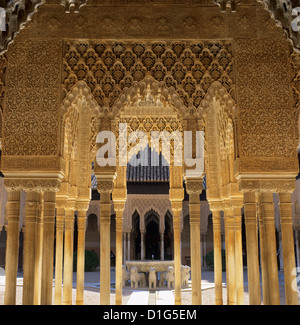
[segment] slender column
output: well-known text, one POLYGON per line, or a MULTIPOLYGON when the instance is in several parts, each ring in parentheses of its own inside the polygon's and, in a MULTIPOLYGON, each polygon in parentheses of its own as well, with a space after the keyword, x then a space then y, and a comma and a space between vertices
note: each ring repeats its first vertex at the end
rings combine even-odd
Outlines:
POLYGON ((131 259, 130 248, 130 237, 131 233, 129 231, 127 234, 127 259, 129 260, 131 259))
POLYGON ((230 207, 230 209, 225 209, 224 214, 225 228, 227 228, 225 240, 226 241, 227 259, 226 271, 228 274, 228 284, 227 288, 228 302, 229 305, 236 305, 236 281, 235 274, 236 276, 235 269, 235 237, 234 224, 233 211, 230 207))
POLYGON ((34 265, 35 263, 34 289, 34 304, 36 305, 40 305, 41 303, 42 275, 42 271, 43 251, 43 240, 44 218, 44 208, 43 204, 44 196, 43 192, 39 192, 39 204, 37 221, 36 225, 35 248, 35 260, 34 265))
POLYGON ((223 305, 222 283, 222 258, 221 237, 221 222, 220 211, 216 210, 214 210, 213 212, 212 210, 213 219, 212 217, 213 225, 213 231, 214 253, 214 271, 215 291, 215 304, 218 305, 223 305))
POLYGON ((100 305, 110 305, 110 239, 111 205, 111 200, 110 198, 113 185, 113 182, 107 181, 102 183, 99 180, 98 185, 98 190, 100 193, 100 305))
POLYGON ((16 284, 18 264, 19 238, 19 226, 20 204, 20 190, 12 190, 8 189, 8 197, 6 205, 6 213, 8 225, 7 226, 6 256, 5 265, 5 272, 6 276, 5 283, 5 290, 4 305, 16 305, 16 284))
POLYGON ((83 209, 78 209, 77 225, 78 229, 77 252, 77 280, 76 301, 76 305, 83 305, 84 303, 84 283, 85 261, 85 244, 86 222, 86 212, 88 207, 87 207, 83 209))
POLYGON ((259 226, 260 251, 261 268, 262 280, 263 305, 269 305, 269 294, 268 281, 267 260, 267 254, 266 249, 265 238, 264 221, 261 208, 261 197, 259 193, 256 193, 257 209, 258 218, 259 226))
POLYGON ((258 246, 257 211, 254 192, 248 192, 244 194, 244 212, 245 222, 246 238, 247 260, 248 283, 249 297, 249 301, 250 305, 260 305, 261 303, 260 275, 259 269, 258 246))
POLYGON ((164 260, 164 232, 160 233, 160 259, 163 260, 164 260))
POLYGON ((201 305, 201 245, 200 222, 200 195, 202 191, 202 179, 198 179, 186 179, 186 190, 189 195, 189 205, 190 227, 190 241, 191 263, 192 294, 192 305, 201 305))
POLYGON ((175 305, 181 305, 181 259, 180 240, 181 242, 180 235, 180 210, 178 209, 174 209, 172 203, 173 217, 174 241, 174 261, 175 283, 175 305))
MULTIPOLYGON (((192 290, 192 305, 201 305, 201 255, 200 242, 201 238, 200 233, 200 198, 199 196, 201 191, 202 183, 200 183, 198 191, 193 191, 195 192, 188 191, 189 195, 189 204, 190 226, 190 241, 191 263, 191 268, 192 290)), ((187 184, 187 189, 189 186, 187 184)))
POLYGON ((127 258, 126 245, 126 234, 124 231, 123 236, 123 257, 124 265, 127 259, 126 256, 127 258))
POLYGON ((39 193, 36 191, 26 191, 26 199, 24 211, 25 225, 25 230, 23 252, 24 252, 23 259, 23 305, 33 305, 34 303, 35 264, 35 247, 36 227, 36 223, 38 214, 39 204, 39 193))
POLYGON ((53 266, 54 244, 54 233, 55 211, 55 204, 56 192, 50 191, 44 191, 44 218, 43 241, 43 275, 42 282, 41 305, 52 305, 53 279, 53 266))
POLYGON ((73 247, 74 225, 74 207, 72 208, 67 207, 65 211, 65 230, 64 253, 64 268, 63 273, 64 271, 63 278, 64 276, 63 285, 63 305, 72 305, 72 292, 73 270, 73 247))
POLYGON ((278 270, 276 251, 275 225, 274 207, 273 198, 273 194, 268 192, 260 192, 261 208, 261 212, 263 220, 264 226, 264 231, 266 255, 267 266, 268 278, 269 302, 272 305, 279 305, 280 303, 279 289, 278 270))
POLYGON ((242 236, 241 221, 242 223, 241 216, 241 208, 233 208, 234 223, 235 235, 235 267, 236 289, 236 301, 238 305, 243 305, 244 303, 244 288, 243 269, 243 265, 242 244, 242 236))
POLYGON ((115 278, 115 283, 116 297, 115 304, 118 305, 122 305, 122 245, 123 223, 123 215, 125 204, 125 202, 114 202, 114 208, 116 212, 116 257, 115 278))
POLYGON ((285 293, 286 301, 286 305, 298 305, 298 299, 297 292, 292 289, 292 284, 295 279, 295 274, 293 271, 295 268, 294 237, 293 234, 292 206, 291 201, 291 193, 279 193, 280 203, 280 215, 282 235, 283 260, 284 264, 285 293))
POLYGON ((64 224, 65 212, 64 208, 60 207, 61 208, 57 208, 56 217, 56 245, 55 266, 55 299, 54 301, 55 305, 61 305, 62 301, 62 281, 63 259, 63 240, 64 224))
POLYGON ((145 232, 141 232, 141 260, 144 260, 145 258, 145 232))

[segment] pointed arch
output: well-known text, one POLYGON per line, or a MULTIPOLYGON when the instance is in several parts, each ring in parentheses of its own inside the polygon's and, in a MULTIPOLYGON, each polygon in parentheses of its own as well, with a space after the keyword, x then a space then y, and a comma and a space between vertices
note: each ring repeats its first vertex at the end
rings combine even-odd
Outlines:
POLYGON ((94 160, 96 148, 96 134, 98 119, 100 108, 93 96, 89 87, 85 81, 79 81, 72 88, 66 96, 62 103, 60 114, 61 130, 61 154, 65 161, 65 181, 68 182, 73 178, 73 183, 81 192, 82 196, 89 196, 88 190, 91 186, 91 175, 92 161, 94 160), (69 169, 72 165, 73 170, 69 169))

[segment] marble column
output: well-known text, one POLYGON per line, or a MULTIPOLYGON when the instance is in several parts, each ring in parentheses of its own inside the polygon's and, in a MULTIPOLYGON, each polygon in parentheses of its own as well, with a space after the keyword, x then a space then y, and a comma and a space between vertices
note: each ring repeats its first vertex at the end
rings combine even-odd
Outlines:
POLYGON ((260 198, 261 212, 263 220, 264 226, 264 230, 266 257, 268 278, 269 304, 274 305, 279 305, 280 303, 279 287, 278 270, 276 251, 275 223, 273 196, 272 192, 260 192, 260 198))
POLYGON ((35 271, 34 298, 34 304, 36 305, 40 305, 41 303, 42 277, 43 261, 43 244, 44 222, 44 204, 43 206, 44 198, 44 193, 40 191, 39 196, 38 214, 36 226, 35 247, 35 271))
POLYGON ((247 262, 248 281, 249 299, 249 305, 260 305, 261 303, 260 275, 259 265, 258 250, 258 239, 257 216, 257 209, 255 196, 255 192, 245 192, 244 195, 244 214, 245 222, 246 240, 247 262))
POLYGON ((226 232, 225 236, 226 248, 227 259, 226 270, 228 277, 227 291, 228 301, 228 305, 236 305, 237 301, 236 300, 236 279, 235 256, 235 233, 234 224, 233 211, 230 207, 229 209, 225 209, 224 214, 224 219, 226 232))
POLYGON ((63 261, 63 251, 64 233, 64 229, 65 209, 62 207, 58 207, 56 211, 56 239, 55 272, 55 296, 54 301, 55 305, 61 305, 62 303, 62 283, 63 261))
POLYGON ((222 261, 221 228, 221 222, 220 211, 216 210, 212 210, 213 232, 214 254, 214 270, 215 292, 215 304, 218 305, 223 305, 222 282, 222 261))
POLYGON ((6 276, 5 281, 5 286, 4 305, 16 305, 16 285, 18 265, 19 239, 19 227, 20 205, 20 190, 16 190, 8 188, 6 188, 8 192, 8 196, 6 205, 7 229, 6 249, 5 266, 5 272, 6 276))
POLYGON ((160 235, 160 259, 163 260, 164 260, 164 232, 161 232, 160 235))
POLYGON ((129 231, 127 234, 127 260, 130 260, 131 258, 131 234, 129 231))
POLYGON ((189 196, 189 205, 190 227, 190 241, 191 263, 191 269, 192 291, 192 305, 201 305, 202 301, 201 290, 201 245, 200 222, 200 194, 202 191, 202 180, 192 180, 188 179, 186 182, 186 189, 189 196))
POLYGON ((141 232, 141 260, 144 260, 145 258, 145 232, 141 232))
POLYGON ((63 287, 63 305, 72 305, 72 293, 73 271, 73 248, 74 226, 74 218, 75 206, 72 208, 67 207, 65 210, 65 231, 64 250, 64 254, 63 287))
POLYGON ((36 229, 36 225, 39 208, 39 195, 38 191, 31 190, 26 192, 26 198, 24 210, 25 228, 24 240, 23 251, 23 302, 22 300, 23 305, 34 305, 34 295, 35 273, 35 247, 36 229))
POLYGON ((182 207, 182 202, 171 202, 173 214, 173 222, 174 244, 174 261, 175 283, 175 305, 181 305, 181 253, 180 220, 180 215, 182 207))
POLYGON ((100 305, 110 305, 110 235, 111 213, 111 194, 113 187, 113 181, 102 181, 97 179, 97 188, 100 193, 100 305))
POLYGON ((265 238, 264 221, 262 213, 261 204, 261 198, 260 193, 256 193, 257 211, 258 216, 259 232, 260 253, 261 271, 262 282, 262 286, 263 304, 265 305, 269 305, 269 290, 267 264, 267 256, 265 238))
POLYGON ((296 268, 295 262, 294 239, 293 231, 292 208, 291 197, 291 193, 284 193, 279 193, 280 205, 280 216, 282 236, 283 261, 284 267, 285 291, 286 305, 298 305, 298 298, 297 291, 293 291, 292 284, 295 280, 295 273, 292 271, 296 268))
POLYGON ((236 303, 239 305, 244 305, 244 286, 243 265, 242 242, 242 224, 241 207, 235 207, 237 208, 233 208, 233 216, 235 239, 235 267, 236 289, 236 303))
POLYGON ((127 233, 123 232, 123 261, 124 265, 127 259, 126 244, 126 234, 127 233))
POLYGON ((85 262, 85 244, 86 222, 86 212, 88 208, 88 203, 87 206, 79 208, 78 210, 77 223, 78 232, 77 245, 77 277, 76 300, 76 305, 83 305, 84 303, 84 284, 85 262))
POLYGON ((181 253, 180 244, 181 240, 180 233, 180 211, 178 210, 173 210, 172 208, 173 212, 173 218, 174 240, 174 261, 175 283, 175 305, 181 305, 181 253))
POLYGON ((122 250, 123 244, 122 246, 123 224, 123 214, 125 205, 125 201, 123 202, 118 201, 114 201, 114 208, 116 212, 116 256, 115 277, 115 289, 116 297, 115 304, 118 305, 122 305, 122 250))
POLYGON ((53 270, 54 248, 54 233, 55 211, 55 204, 56 192, 52 191, 44 191, 44 216, 43 239, 43 256, 42 279, 41 304, 44 305, 52 305, 53 279, 53 270))

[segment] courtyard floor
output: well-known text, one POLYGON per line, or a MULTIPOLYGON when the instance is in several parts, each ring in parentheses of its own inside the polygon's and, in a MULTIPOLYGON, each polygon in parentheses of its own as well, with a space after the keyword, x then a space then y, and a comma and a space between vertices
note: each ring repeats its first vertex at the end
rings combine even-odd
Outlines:
MULTIPOLYGON (((131 289, 130 286, 126 286, 123 290, 122 300, 124 305, 174 305, 174 290, 170 290, 159 288, 155 291, 150 291, 145 288, 137 289, 131 289)), ((98 305, 100 302, 100 272, 98 270, 94 272, 85 272, 85 284, 84 301, 85 305, 98 305)), ((215 298, 214 285, 214 272, 202 270, 202 283, 201 287, 202 295, 202 305, 214 305, 215 298)), ((22 273, 19 273, 17 280, 17 305, 22 305, 22 290, 23 280, 22 273)), ((191 305, 191 286, 190 285, 186 288, 182 288, 182 305, 191 305)), ((285 305, 284 278, 283 272, 279 271, 280 296, 281 304, 285 305)), ((0 274, 0 305, 4 305, 5 276, 0 274)), ((244 269, 244 297, 245 305, 249 305, 249 299, 247 277, 247 273, 244 269)), ((111 268, 111 281, 112 285, 111 290, 111 304, 115 305, 115 292, 114 288, 115 274, 114 268, 111 268)), ((223 271, 223 304, 227 305, 226 278, 226 273, 223 271)), ((76 304, 76 272, 73 275, 73 304, 76 304)), ((54 282, 53 283, 53 291, 54 289, 54 282)))

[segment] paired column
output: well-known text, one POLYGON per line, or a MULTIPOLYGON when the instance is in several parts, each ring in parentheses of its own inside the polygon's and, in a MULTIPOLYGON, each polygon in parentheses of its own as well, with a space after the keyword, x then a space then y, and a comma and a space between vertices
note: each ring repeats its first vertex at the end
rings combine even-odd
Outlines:
POLYGON ((85 244, 86 222, 86 212, 88 208, 88 203, 86 204, 80 204, 79 208, 77 205, 78 214, 77 219, 78 236, 77 239, 77 280, 76 301, 76 305, 84 305, 84 283, 85 261, 85 244))
POLYGON ((73 271, 73 246, 74 226, 74 222, 75 202, 68 202, 65 211, 65 230, 64 253, 64 263, 63 278, 64 276, 63 284, 64 282, 63 289, 63 305, 72 305, 72 293, 73 271))
POLYGON ((189 195, 189 205, 190 227, 190 241, 191 263, 191 268, 192 290, 192 305, 201 305, 201 252, 200 219, 200 194, 202 191, 202 180, 186 180, 186 188, 189 195))
POLYGON ((258 250, 258 240, 257 217, 257 210, 255 194, 254 192, 245 192, 244 195, 244 211, 245 223, 246 237, 247 259, 248 280, 249 300, 250 305, 260 305, 261 303, 260 275, 259 265, 258 250))
POLYGON ((215 304, 218 305, 223 305, 222 282, 222 254, 221 231, 221 220, 220 211, 218 210, 212 210, 213 232, 214 254, 214 270, 215 292, 215 304))
POLYGON ((7 188, 8 193, 8 197, 6 205, 7 227, 6 253, 5 268, 6 279, 5 282, 5 288, 4 305, 16 305, 16 284, 18 265, 19 239, 19 227, 20 205, 20 190, 18 190, 7 188))
POLYGON ((286 305, 298 305, 298 298, 297 291, 293 290, 292 284, 295 279, 295 273, 293 272, 295 268, 295 259, 294 244, 293 227, 292 214, 291 193, 279 193, 280 205, 280 215, 282 238, 283 257, 284 269, 285 289, 286 305))

